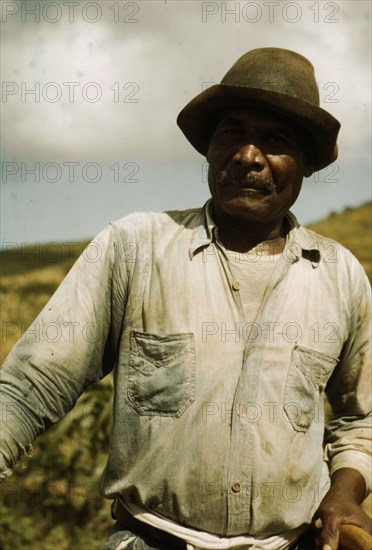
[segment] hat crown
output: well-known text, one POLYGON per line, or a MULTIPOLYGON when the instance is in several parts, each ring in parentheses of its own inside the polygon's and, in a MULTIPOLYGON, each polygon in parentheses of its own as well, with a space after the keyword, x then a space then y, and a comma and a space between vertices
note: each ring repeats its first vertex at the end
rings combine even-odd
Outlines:
POLYGON ((221 82, 222 85, 254 88, 271 91, 301 99, 319 107, 319 92, 315 78, 314 69, 310 61, 301 55, 293 51, 279 48, 260 48, 248 52, 239 58, 224 76, 221 82))
POLYGON ((227 108, 252 108, 265 109, 282 115, 292 120, 306 132, 310 139, 313 147, 313 166, 315 170, 322 169, 336 159, 338 153, 337 140, 340 124, 332 115, 320 107, 318 87, 315 78, 314 69, 310 61, 298 53, 285 49, 268 47, 252 50, 241 56, 224 76, 221 82, 201 92, 186 105, 178 115, 177 122, 186 137, 201 154, 206 155, 219 113, 227 108))

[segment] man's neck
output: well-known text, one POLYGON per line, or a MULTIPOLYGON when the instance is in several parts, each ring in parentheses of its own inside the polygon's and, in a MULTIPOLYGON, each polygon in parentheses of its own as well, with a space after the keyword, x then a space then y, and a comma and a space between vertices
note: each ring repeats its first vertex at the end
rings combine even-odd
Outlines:
POLYGON ((267 223, 257 223, 221 215, 214 211, 213 214, 214 220, 218 228, 218 233, 219 239, 226 249, 238 252, 245 253, 254 248, 262 242, 274 240, 284 240, 286 235, 286 230, 283 223, 283 219, 277 220, 267 223))

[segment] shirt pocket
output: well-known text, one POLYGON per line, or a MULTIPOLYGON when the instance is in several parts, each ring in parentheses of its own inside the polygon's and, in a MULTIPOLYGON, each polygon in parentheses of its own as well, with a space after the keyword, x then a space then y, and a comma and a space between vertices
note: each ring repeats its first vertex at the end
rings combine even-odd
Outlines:
POLYGON ((295 346, 292 352, 285 388, 284 405, 284 411, 293 428, 297 431, 306 432, 314 418, 316 408, 327 381, 332 373, 338 361, 338 359, 320 352, 299 346, 295 346))
POLYGON ((134 409, 142 415, 154 415, 179 417, 195 399, 195 352, 194 337, 192 333, 180 333, 163 336, 132 330, 130 338, 128 392, 128 398, 134 409))

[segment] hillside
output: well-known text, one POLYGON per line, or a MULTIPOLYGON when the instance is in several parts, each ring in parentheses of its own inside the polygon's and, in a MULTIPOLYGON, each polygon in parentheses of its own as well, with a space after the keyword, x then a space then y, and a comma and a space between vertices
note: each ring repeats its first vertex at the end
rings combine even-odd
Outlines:
POLYGON ((341 213, 334 213, 325 219, 308 226, 311 229, 321 234, 334 239, 349 249, 359 260, 365 269, 370 280, 372 279, 372 255, 371 242, 372 220, 372 203, 367 203, 355 208, 347 208, 341 213))

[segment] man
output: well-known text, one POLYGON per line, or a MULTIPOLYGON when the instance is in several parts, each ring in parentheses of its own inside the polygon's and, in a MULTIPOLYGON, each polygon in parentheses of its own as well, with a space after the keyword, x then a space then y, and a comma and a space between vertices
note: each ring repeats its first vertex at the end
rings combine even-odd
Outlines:
POLYGON ((67 337, 53 344, 33 341, 26 337, 12 350, 3 368, 3 402, 19 406, 27 423, 11 418, 3 425, 3 476, 8 475, 22 448, 27 447, 38 434, 67 413, 87 386, 115 369, 115 393, 112 434, 107 465, 102 478, 102 494, 115 500, 113 512, 118 521, 104 549, 203 549, 245 548, 285 550, 315 547, 308 534, 313 518, 319 517, 324 525, 316 544, 325 550, 338 548, 339 526, 346 522, 370 530, 370 521, 359 506, 369 490, 370 463, 367 416, 369 408, 368 330, 369 286, 363 270, 352 254, 335 243, 300 226, 289 210, 300 192, 302 179, 336 160, 339 123, 320 107, 312 65, 303 56, 287 50, 266 47, 243 54, 219 84, 198 95, 181 111, 177 122, 192 145, 210 161, 209 184, 212 198, 203 208, 179 212, 133 214, 111 224, 95 239, 96 263, 81 257, 35 322, 97 327, 95 338, 85 338, 78 330, 72 343, 67 337), (334 414, 324 433, 323 393, 325 389, 334 414))

